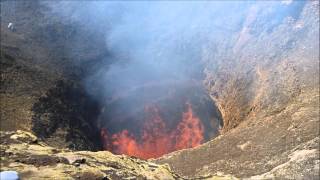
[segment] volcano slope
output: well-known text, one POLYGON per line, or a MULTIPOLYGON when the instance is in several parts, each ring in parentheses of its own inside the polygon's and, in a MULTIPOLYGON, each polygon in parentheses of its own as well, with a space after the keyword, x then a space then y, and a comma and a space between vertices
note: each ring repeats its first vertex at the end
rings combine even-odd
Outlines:
MULTIPOLYGON (((46 178, 71 179, 133 178, 142 179, 216 178, 287 179, 319 179, 319 9, 319 1, 285 3, 280 6, 296 9, 280 17, 281 21, 275 21, 279 17, 273 3, 253 4, 243 16, 243 22, 238 31, 228 31, 224 29, 216 36, 205 44, 201 55, 204 68, 205 77, 202 82, 223 116, 224 125, 218 137, 198 147, 174 152, 157 159, 142 161, 125 156, 115 156, 108 152, 72 151, 76 150, 101 150, 100 137, 95 120, 100 106, 87 96, 80 82, 83 75, 95 71, 95 64, 101 65, 102 57, 111 56, 104 50, 104 34, 91 29, 83 22, 66 21, 67 17, 59 18, 46 13, 51 9, 36 2, 1 1, 1 132, 1 170, 17 170, 23 178, 32 179, 46 178), (11 31, 7 28, 8 22, 14 22, 15 30, 11 31), (21 131, 12 132, 19 129, 35 133, 39 138, 27 132, 21 131), (38 174, 40 170, 49 174, 38 174), (69 93, 77 95, 70 98, 69 93)), ((106 67, 113 62, 103 61, 106 67)))
POLYGON ((154 161, 158 163, 168 163, 177 172, 188 177, 203 176, 218 173, 232 174, 238 177, 247 177, 254 176, 253 179, 275 178, 284 179, 318 179, 319 171, 319 15, 319 3, 314 1, 306 4, 297 20, 288 19, 269 33, 265 32, 258 34, 251 33, 259 31, 256 24, 263 20, 256 11, 252 11, 252 16, 248 17, 243 29, 233 41, 213 43, 214 52, 208 52, 207 57, 208 64, 206 69, 207 75, 204 82, 212 98, 216 103, 222 113, 224 124, 221 136, 197 148, 175 152, 154 161))

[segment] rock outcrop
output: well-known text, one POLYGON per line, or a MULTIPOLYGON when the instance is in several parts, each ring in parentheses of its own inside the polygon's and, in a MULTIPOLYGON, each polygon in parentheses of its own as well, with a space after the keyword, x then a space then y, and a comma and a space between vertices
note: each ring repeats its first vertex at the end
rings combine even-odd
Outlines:
POLYGON ((15 132, 1 132, 1 171, 9 170, 13 170, 18 172, 21 179, 120 179, 182 179, 178 175, 171 171, 168 165, 158 165, 154 163, 123 155, 114 155, 107 151, 92 152, 88 151, 81 151, 73 152, 67 149, 58 149, 51 147, 40 141, 31 133, 19 130, 15 132))

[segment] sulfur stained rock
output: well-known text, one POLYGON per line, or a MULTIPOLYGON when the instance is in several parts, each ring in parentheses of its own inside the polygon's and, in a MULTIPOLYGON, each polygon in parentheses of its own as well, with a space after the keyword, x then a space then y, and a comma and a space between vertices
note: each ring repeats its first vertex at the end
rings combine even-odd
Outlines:
MULTIPOLYGON (((32 133, 24 131, 8 132, 0 131, 1 143, 1 170, 6 171, 12 170, 18 172, 20 177, 23 179, 104 179, 118 180, 123 179, 139 179, 143 180, 148 179, 165 179, 163 180, 185 179, 172 171, 168 165, 159 165, 152 162, 124 155, 115 155, 107 151, 92 152, 88 151, 71 151, 67 149, 56 149, 49 146, 40 141, 36 143, 32 141, 36 138, 32 133), (13 137, 24 137, 22 138, 11 138, 13 137)), ((198 177, 201 179, 235 179, 233 176, 221 175, 198 177)))
POLYGON ((16 133, 9 137, 14 140, 18 140, 29 143, 33 143, 37 142, 37 137, 31 133, 19 130, 17 130, 16 133))
POLYGON ((31 133, 19 130, 15 132, 1 132, 1 151, 3 155, 1 158, 1 170, 13 170, 18 172, 22 179, 104 179, 179 179, 180 177, 172 171, 170 169, 167 165, 158 165, 154 163, 126 156, 113 155, 113 154, 107 151, 94 152, 86 151, 81 151, 75 152, 65 149, 55 149, 40 142, 35 144, 34 140, 37 138, 31 133))

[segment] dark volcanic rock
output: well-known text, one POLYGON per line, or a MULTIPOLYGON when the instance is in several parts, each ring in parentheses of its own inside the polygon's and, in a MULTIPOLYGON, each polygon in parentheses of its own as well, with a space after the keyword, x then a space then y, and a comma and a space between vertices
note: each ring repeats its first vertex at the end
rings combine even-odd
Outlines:
MULTIPOLYGON (((17 2, 1 1, 1 79, 0 94, 1 102, 0 106, 1 120, 1 130, 15 130, 20 129, 34 131, 40 139, 47 139, 47 143, 57 147, 68 147, 72 149, 85 150, 97 150, 101 149, 99 133, 95 123, 95 119, 98 114, 98 104, 93 101, 86 93, 83 87, 82 79, 93 67, 96 61, 100 61, 109 52, 105 50, 103 38, 99 38, 81 27, 78 23, 70 21, 63 23, 54 16, 50 15, 51 11, 42 3, 38 1, 28 2, 17 2), (15 30, 11 31, 7 27, 10 22, 14 23, 15 30), (95 44, 86 43, 88 39, 94 40, 95 44)), ((104 64, 108 64, 107 60, 104 64)))
POLYGON ((100 131, 96 126, 97 124, 96 119, 99 114, 99 104, 93 100, 85 93, 82 87, 72 82, 58 81, 55 87, 49 90, 46 95, 40 98, 34 105, 32 109, 34 113, 32 120, 33 125, 32 129, 38 137, 43 138, 49 144, 59 148, 67 147, 71 149, 82 150, 97 150, 102 149, 100 142, 100 131))

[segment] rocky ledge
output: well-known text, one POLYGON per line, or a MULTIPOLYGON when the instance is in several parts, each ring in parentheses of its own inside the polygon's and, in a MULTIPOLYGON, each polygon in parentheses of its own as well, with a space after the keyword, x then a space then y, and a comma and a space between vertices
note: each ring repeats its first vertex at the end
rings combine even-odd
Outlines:
MULTIPOLYGON (((168 165, 160 165, 147 161, 141 160, 137 158, 123 155, 115 155, 107 151, 92 152, 88 151, 72 151, 68 149, 57 149, 49 146, 42 142, 33 134, 25 131, 18 130, 8 132, 0 131, 1 143, 1 171, 17 171, 21 179, 104 179, 184 179, 172 171, 168 165)), ((210 176, 208 177, 199 177, 199 179, 236 179, 230 176, 210 176)))

